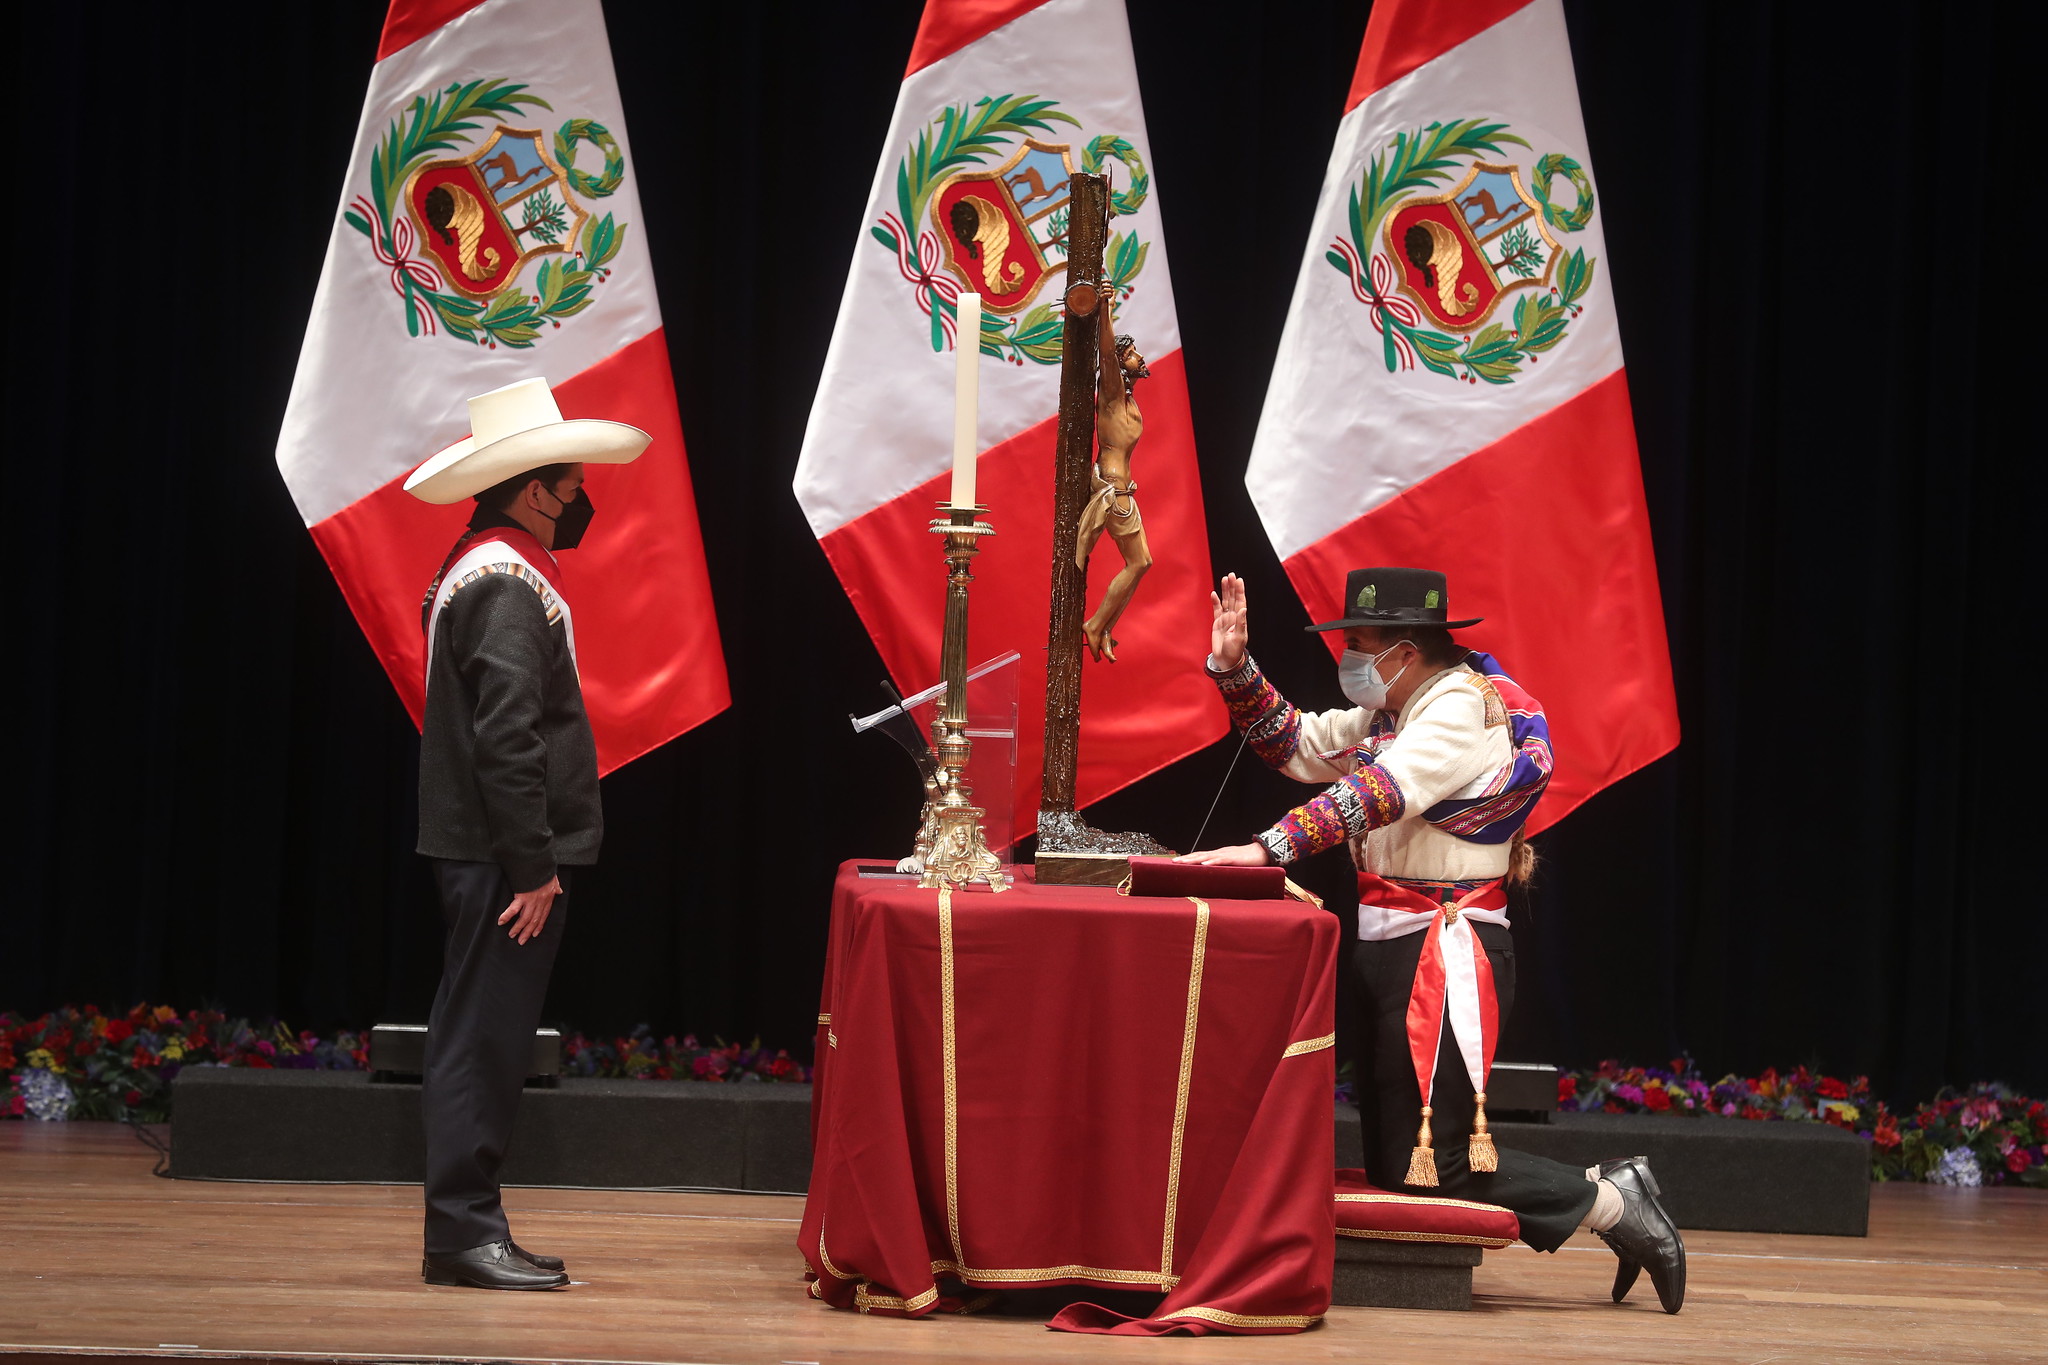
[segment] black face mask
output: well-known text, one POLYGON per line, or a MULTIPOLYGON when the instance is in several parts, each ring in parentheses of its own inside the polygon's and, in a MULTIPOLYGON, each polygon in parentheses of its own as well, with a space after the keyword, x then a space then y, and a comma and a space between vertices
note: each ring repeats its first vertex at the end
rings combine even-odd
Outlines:
POLYGON ((555 524, 554 542, 551 548, 556 551, 577 548, 594 516, 594 507, 585 490, 579 489, 575 497, 564 502, 562 511, 552 519, 555 524))

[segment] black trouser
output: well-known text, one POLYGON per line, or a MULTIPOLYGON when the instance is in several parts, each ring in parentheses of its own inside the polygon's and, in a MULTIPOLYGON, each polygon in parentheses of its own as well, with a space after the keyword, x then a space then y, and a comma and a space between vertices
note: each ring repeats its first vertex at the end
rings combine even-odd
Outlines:
MULTIPOLYGON (((1579 1226, 1594 1202, 1596 1187, 1581 1169, 1497 1144, 1498 1171, 1484 1174, 1470 1170, 1466 1147, 1476 1113, 1471 1082, 1448 1022, 1442 1034, 1433 1087, 1431 1125, 1440 1186, 1428 1191, 1403 1184, 1420 1124, 1421 1099, 1406 1031, 1407 1007, 1426 934, 1419 932, 1388 940, 1356 942, 1352 960, 1363 990, 1364 1031, 1353 1054, 1370 1073, 1357 1087, 1368 1177, 1378 1188, 1472 1200, 1506 1207, 1518 1215, 1522 1240, 1539 1251, 1554 1251, 1579 1226)), ((1502 926, 1470 921, 1488 955, 1495 985, 1499 1020, 1504 1025, 1511 1012, 1515 988, 1515 962, 1511 932, 1502 926)))
POLYGON ((425 1251, 449 1254, 509 1238, 498 1179, 532 1056, 533 1042, 552 968, 565 929, 571 868, 557 870, 562 888, 540 933, 521 945, 496 920, 512 902, 513 891, 497 863, 432 859, 446 926, 444 968, 430 1018, 422 1096, 427 1155, 425 1186, 425 1251))

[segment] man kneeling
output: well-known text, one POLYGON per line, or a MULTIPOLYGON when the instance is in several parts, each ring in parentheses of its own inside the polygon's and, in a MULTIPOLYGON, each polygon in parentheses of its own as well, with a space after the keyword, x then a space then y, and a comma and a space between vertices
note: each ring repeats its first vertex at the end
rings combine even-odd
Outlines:
POLYGON ((1584 1170, 1494 1144, 1484 1121, 1484 1086, 1500 1024, 1512 1010, 1515 964, 1505 896, 1508 882, 1526 880, 1534 858, 1519 834, 1548 780, 1552 762, 1543 710, 1490 657, 1455 644, 1449 632, 1479 623, 1449 620, 1447 582, 1440 572, 1376 567, 1347 575, 1344 617, 1308 629, 1345 632, 1339 685, 1355 707, 1305 715, 1280 696, 1249 656, 1244 584, 1228 575, 1215 596, 1209 671, 1247 743, 1270 767, 1328 788, 1247 844, 1188 854, 1182 862, 1245 865, 1286 864, 1347 841, 1359 876, 1359 939, 1352 958, 1363 992, 1367 1033, 1353 1053, 1371 1076, 1359 1089, 1368 1176, 1381 1188, 1432 1187, 1441 1195, 1504 1206, 1518 1216, 1522 1241, 1553 1252, 1580 1226, 1599 1234, 1620 1259, 1612 1296, 1618 1303, 1647 1268, 1666 1312, 1679 1312, 1686 1287, 1684 1249, 1644 1158, 1625 1158, 1584 1170))

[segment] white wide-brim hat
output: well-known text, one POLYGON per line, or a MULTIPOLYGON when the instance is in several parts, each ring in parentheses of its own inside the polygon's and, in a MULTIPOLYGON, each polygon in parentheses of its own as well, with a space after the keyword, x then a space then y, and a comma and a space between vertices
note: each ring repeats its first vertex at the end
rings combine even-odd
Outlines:
POLYGON ((637 458, 651 442, 649 434, 631 425, 599 419, 563 420, 546 380, 533 377, 468 399, 473 434, 434 455, 409 475, 402 487, 414 496, 430 504, 451 504, 472 497, 515 475, 556 463, 626 464, 637 458))

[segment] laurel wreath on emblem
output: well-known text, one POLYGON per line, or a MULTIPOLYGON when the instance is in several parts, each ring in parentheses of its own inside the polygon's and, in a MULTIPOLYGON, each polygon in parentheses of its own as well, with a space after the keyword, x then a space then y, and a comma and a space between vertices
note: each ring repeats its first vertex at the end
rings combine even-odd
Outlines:
POLYGON ((1126 191, 1111 191, 1111 204, 1115 214, 1128 216, 1137 212, 1149 195, 1149 174, 1134 147, 1127 139, 1112 135, 1102 135, 1091 141, 1083 152, 1083 169, 1089 174, 1100 174, 1106 158, 1113 157, 1123 163, 1130 172, 1131 184, 1126 191))
MULTIPOLYGON (((1396 294, 1396 265, 1371 247, 1380 223, 1401 195, 1444 182, 1460 167, 1457 158, 1502 154, 1501 143, 1530 147, 1503 124, 1470 119, 1398 133, 1372 161, 1348 200, 1350 239, 1340 235, 1324 258, 1349 280, 1354 296, 1369 308, 1372 325, 1382 335, 1387 371, 1412 368, 1418 359, 1424 368, 1469 383, 1506 384, 1565 339, 1568 322, 1584 311, 1581 301, 1591 284, 1596 263, 1579 248, 1559 257, 1554 284, 1545 292, 1525 294, 1515 305, 1512 328, 1493 322, 1463 340, 1425 326, 1413 305, 1396 294)), ((1589 176, 1577 161, 1554 152, 1537 160, 1529 190, 1545 223, 1567 234, 1585 229, 1594 215, 1594 195, 1589 176), (1577 200, 1569 210, 1558 208, 1550 194, 1559 174, 1571 184, 1577 200)))
POLYGON ((1594 210, 1594 196, 1590 180, 1580 163, 1562 154, 1550 153, 1538 160, 1531 189, 1538 200, 1547 221, 1567 232, 1579 232, 1590 223, 1594 210), (1562 171, 1573 186, 1577 197, 1576 207, 1569 212, 1561 212, 1552 204, 1549 193, 1554 176, 1562 171))
POLYGON ((608 197, 618 189, 624 178, 624 157, 615 139, 603 125, 586 118, 569 119, 555 134, 554 147, 557 158, 566 170, 571 186, 578 192, 594 198, 608 197), (576 146, 587 138, 606 154, 602 170, 596 177, 575 167, 574 161, 576 146))
MULTIPOLYGON (((554 327, 589 306, 596 285, 610 277, 608 266, 622 246, 626 229, 610 215, 588 215, 571 254, 551 255, 538 266, 529 290, 507 287, 481 300, 448 291, 434 261, 413 255, 414 231, 399 202, 409 178, 436 155, 468 144, 468 134, 488 118, 503 123, 529 106, 552 111, 551 105, 522 84, 496 78, 455 84, 417 97, 400 117, 393 120, 371 157, 371 195, 357 197, 343 213, 344 221, 368 238, 379 262, 389 267, 391 288, 404 300, 408 334, 415 337, 445 328, 450 335, 491 348, 530 349, 547 323, 554 327)), ((624 158, 616 140, 602 124, 581 117, 565 122, 553 137, 554 151, 574 191, 592 198, 608 197, 624 182, 624 158), (586 139, 605 153, 604 167, 595 175, 574 167, 575 148, 586 139)), ((563 206, 541 195, 528 228, 551 245, 564 227, 563 206)))
MULTIPOLYGON (((944 268, 936 234, 920 227, 934 191, 950 172, 1008 150, 1014 138, 1034 131, 1051 133, 1054 120, 1079 128, 1079 122, 1050 100, 1028 95, 1006 94, 946 107, 921 133, 898 165, 896 214, 884 214, 870 229, 871 235, 897 258, 899 271, 913 289, 920 309, 929 317, 932 350, 944 351, 956 330, 958 284, 944 268)), ((1041 303, 1014 317, 982 313, 981 353, 1014 364, 1058 364, 1062 354, 1063 317, 1052 305, 1041 303)), ((1150 176, 1134 145, 1122 137, 1102 134, 1083 148, 1082 168, 1093 175, 1112 159, 1122 162, 1132 177, 1126 190, 1112 192, 1112 207, 1118 215, 1134 215, 1149 197, 1150 176)), ((1149 254, 1149 245, 1133 233, 1112 232, 1105 250, 1105 275, 1117 286, 1120 298, 1129 296, 1149 254)), ((1063 209, 1052 219, 1056 233, 1064 234, 1063 209)))

